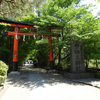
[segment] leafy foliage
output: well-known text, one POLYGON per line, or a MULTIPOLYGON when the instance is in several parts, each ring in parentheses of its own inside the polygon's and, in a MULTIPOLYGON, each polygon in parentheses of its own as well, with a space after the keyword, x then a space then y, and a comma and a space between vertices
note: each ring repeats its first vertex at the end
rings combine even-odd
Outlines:
POLYGON ((36 10, 37 10, 38 13, 38 10, 37 9, 40 8, 38 7, 42 5, 41 4, 45 1, 43 0, 0 0, 0 17, 1 17, 5 18, 3 17, 15 20, 17 20, 17 17, 20 17, 25 15, 26 14, 30 14, 30 13, 35 11, 36 10))
MULTIPOLYGON (((26 22, 33 23, 38 30, 40 34, 51 34, 49 35, 56 34, 61 34, 61 37, 59 38, 53 38, 53 47, 55 58, 55 60, 57 67, 62 66, 63 68, 64 69, 70 66, 69 62, 70 56, 70 42, 73 41, 81 41, 84 45, 85 60, 86 62, 92 59, 96 60, 99 59, 100 59, 100 50, 99 52, 100 46, 99 47, 100 41, 100 39, 99 41, 100 35, 100 20, 98 17, 94 17, 91 11, 87 9, 90 9, 88 8, 93 7, 93 5, 84 6, 80 6, 79 2, 81 1, 79 0, 49 0, 42 4, 42 6, 36 11, 38 11, 38 15, 35 14, 33 10, 30 10, 33 12, 29 13, 28 13, 24 16, 18 17, 16 18, 20 21, 26 22), (62 30, 53 29, 51 33, 49 32, 48 31, 48 26, 62 26, 62 30)), ((22 41, 22 37, 20 37, 19 44, 19 60, 21 64, 24 60, 28 60, 29 58, 30 57, 38 61, 39 61, 44 58, 43 62, 47 60, 49 56, 48 51, 49 51, 48 47, 48 43, 43 41, 42 40, 40 37, 38 39, 34 40, 31 36, 29 40, 27 36, 25 42, 22 41)), ((10 54, 11 54, 12 46, 11 46, 13 43, 13 37, 9 38, 9 37, 3 36, 0 33, 0 39, 4 42, 1 42, 0 54, 2 51, 2 53, 6 52, 6 54, 10 54), (9 39, 10 41, 11 42, 7 44, 7 40, 9 39), (10 50, 8 49, 9 47, 10 45, 10 50), (1 46, 4 45, 3 47, 1 46)), ((5 26, 1 26, 4 28, 0 28, 2 30, 14 30, 10 28, 5 26)), ((23 29, 19 31, 22 32, 27 32, 30 30, 26 29, 23 29)), ((13 57, 10 55, 9 58, 13 57)), ((43 39, 46 41, 47 41, 47 39, 43 39)), ((5 54, 4 58, 6 56, 5 54)))
POLYGON ((1 86, 1 83, 4 83, 6 79, 7 75, 8 66, 2 61, 0 59, 0 78, 2 78, 1 82, 0 83, 1 86))

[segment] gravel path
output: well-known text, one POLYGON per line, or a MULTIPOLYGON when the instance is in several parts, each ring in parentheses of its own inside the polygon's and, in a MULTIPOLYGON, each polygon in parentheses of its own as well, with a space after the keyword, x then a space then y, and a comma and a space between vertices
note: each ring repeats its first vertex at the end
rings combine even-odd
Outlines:
MULTIPOLYGON (((24 68, 22 69, 21 70, 21 75, 11 76, 11 75, 7 77, 7 81, 5 85, 6 91, 4 91, 5 89, 0 93, 0 100, 100 100, 100 89, 87 85, 75 82, 74 82, 71 80, 67 79, 61 75, 56 73, 48 74, 46 70, 38 68, 24 68)), ((100 83, 99 79, 98 81, 98 85, 100 83)), ((78 80, 73 80, 76 81, 80 81, 78 80)), ((91 82, 90 79, 89 82, 91 82)), ((94 81, 95 83, 95 78, 94 81)), ((82 79, 81 81, 83 81, 82 79)), ((84 81, 86 81, 85 79, 84 81)))

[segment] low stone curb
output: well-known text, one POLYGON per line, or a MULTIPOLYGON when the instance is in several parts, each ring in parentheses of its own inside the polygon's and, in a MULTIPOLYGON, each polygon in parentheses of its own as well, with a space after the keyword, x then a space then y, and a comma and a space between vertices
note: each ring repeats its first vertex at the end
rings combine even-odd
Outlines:
POLYGON ((77 80, 73 80, 71 81, 79 83, 92 86, 100 89, 100 86, 98 84, 94 84, 90 83, 83 81, 85 82, 77 80))
MULTIPOLYGON (((90 81, 90 78, 88 78, 85 80, 86 79, 81 80, 83 79, 69 79, 68 77, 69 80, 74 82, 83 84, 92 86, 100 89, 100 83, 99 81, 99 84, 93 84, 89 82, 86 82, 86 80, 88 80, 89 79, 90 81)), ((62 71, 57 72, 65 77, 64 74, 64 73, 68 73, 66 72, 62 72, 64 71, 60 72, 62 71)), ((96 80, 100 80, 100 79, 94 79, 96 82, 96 80)), ((91 80, 92 80, 93 79, 91 79, 91 80)))
POLYGON ((3 89, 4 87, 4 85, 2 85, 2 78, 0 76, 0 86, 1 84, 0 89, 0 93, 3 89))
POLYGON ((5 93, 9 87, 10 86, 7 85, 0 87, 0 100, 3 100, 1 99, 2 97, 5 93))
POLYGON ((4 86, 0 86, 0 93, 4 88, 4 86))

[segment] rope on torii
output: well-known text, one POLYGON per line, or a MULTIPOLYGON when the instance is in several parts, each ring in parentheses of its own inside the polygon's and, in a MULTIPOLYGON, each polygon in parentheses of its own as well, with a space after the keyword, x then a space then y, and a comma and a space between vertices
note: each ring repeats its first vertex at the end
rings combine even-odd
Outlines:
POLYGON ((25 41, 25 34, 23 37, 23 41, 25 41))
POLYGON ((33 36, 35 40, 36 38, 34 33, 34 36, 33 36))
POLYGON ((16 33, 16 32, 10 32, 10 31, 9 32, 5 32, 6 35, 16 35, 16 40, 19 34, 19 36, 24 36, 25 37, 25 36, 33 36, 35 40, 36 39, 36 36, 39 36, 42 37, 43 40, 44 37, 51 37, 52 36, 52 37, 60 37, 60 34, 52 34, 52 35, 44 34, 44 35, 43 34, 38 34, 38 33, 16 33), (24 35, 26 35, 24 36, 24 35))
POLYGON ((17 33, 16 35, 16 39, 18 40, 17 33))
POLYGON ((49 26, 45 28, 49 31, 45 34, 39 34, 37 30, 34 26, 36 26, 34 24, 22 22, 12 21, 4 19, 0 19, 0 22, 7 23, 5 24, 9 24, 12 26, 10 27, 15 27, 15 30, 12 32, 4 32, 4 35, 14 36, 14 40, 13 53, 13 62, 12 71, 18 71, 18 40, 19 36, 23 36, 23 40, 25 40, 25 36, 33 36, 35 40, 36 36, 42 37, 42 41, 43 39, 43 37, 48 37, 49 49, 50 47, 49 53, 50 65, 50 69, 53 69, 54 68, 54 64, 53 51, 53 46, 51 45, 52 43, 52 37, 59 37, 62 35, 58 34, 52 34, 52 29, 60 29, 63 27, 57 26, 49 26), (20 33, 19 30, 19 28, 31 28, 34 30, 32 31, 31 29, 31 33, 27 33, 23 32, 25 33, 20 33), (15 56, 16 54, 16 58, 15 56))
POLYGON ((43 39, 43 34, 42 36, 42 41, 43 39))

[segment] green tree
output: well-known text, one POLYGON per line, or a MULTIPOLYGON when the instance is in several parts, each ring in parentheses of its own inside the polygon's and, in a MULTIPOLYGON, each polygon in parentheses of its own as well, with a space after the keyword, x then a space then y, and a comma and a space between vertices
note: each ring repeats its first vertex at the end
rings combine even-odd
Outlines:
MULTIPOLYGON (((99 47, 98 45, 100 41, 99 40, 99 25, 100 20, 98 17, 94 17, 91 12, 91 11, 87 10, 93 5, 85 6, 80 6, 79 3, 80 0, 73 0, 69 1, 63 0, 57 1, 59 0, 48 0, 43 4, 39 10, 39 16, 34 14, 27 14, 27 15, 20 18, 20 21, 29 22, 35 24, 36 24, 39 29, 39 33, 41 34, 45 34, 49 33, 47 29, 48 26, 61 26, 63 27, 61 31, 60 29, 59 31, 56 29, 52 30, 52 33, 50 33, 51 35, 60 33, 62 37, 58 38, 53 38, 53 45, 55 53, 55 61, 58 67, 62 65, 63 68, 65 68, 66 60, 68 64, 69 62, 68 66, 70 66, 69 60, 70 58, 70 42, 73 41, 81 41, 84 45, 85 58, 86 62, 90 60, 91 59, 99 59, 99 57, 97 56, 99 53, 99 47), (93 47, 93 51, 92 49, 93 47)), ((25 54, 26 55, 22 57, 25 58, 29 55, 32 56, 31 53, 34 55, 34 51, 33 49, 36 49, 37 54, 37 58, 40 56, 38 51, 41 49, 42 49, 42 44, 41 47, 39 43, 39 49, 37 45, 37 48, 38 49, 29 47, 30 40, 33 44, 32 45, 30 44, 31 47, 36 41, 32 42, 33 41, 31 38, 29 41, 28 39, 25 43, 21 43, 23 44, 23 50, 26 49, 25 54), (25 46, 26 45, 30 48, 25 48, 25 46), (29 49, 29 51, 26 50, 29 49), (33 52, 33 53, 31 52, 32 50, 33 52)), ((43 59, 45 58, 46 61, 46 57, 43 58, 43 59)), ((20 46, 22 46, 21 44, 20 46)), ((22 54, 23 56, 23 53, 22 54)))
POLYGON ((100 0, 94 0, 99 3, 100 1, 100 0))
POLYGON ((35 9, 38 9, 40 7, 41 3, 42 2, 45 0, 9 0, 11 1, 7 0, 1 0, 0 3, 0 17, 4 17, 3 18, 5 17, 10 19, 17 20, 16 18, 19 17, 24 16, 22 15, 29 14, 35 12, 35 9))
MULTIPOLYGON (((81 40, 85 39, 83 40, 85 41, 86 37, 89 37, 88 39, 88 41, 90 37, 91 39, 91 34, 92 36, 96 33, 95 32, 99 30, 99 22, 98 24, 99 19, 94 17, 91 12, 92 11, 88 11, 89 7, 92 7, 92 5, 86 6, 81 6, 77 3, 74 1, 73 0, 70 4, 67 0, 66 3, 64 2, 66 1, 61 1, 57 2, 52 0, 53 1, 50 1, 44 4, 41 9, 41 13, 40 20, 39 24, 42 25, 44 25, 46 27, 47 25, 52 26, 56 25, 61 26, 63 26, 63 28, 62 32, 60 32, 62 35, 62 37, 58 40, 59 39, 55 39, 55 41, 54 45, 58 45, 58 67, 61 63, 61 61, 64 57, 65 58, 69 57, 69 49, 70 45, 69 45, 71 41, 80 41, 84 42, 81 40), (62 53, 64 53, 64 50, 62 50, 66 47, 66 43, 68 45, 66 49, 67 51, 66 55, 62 58, 62 53), (69 4, 64 6, 64 4, 67 4, 65 3, 69 4)), ((87 42, 83 43, 85 44, 87 42)))

